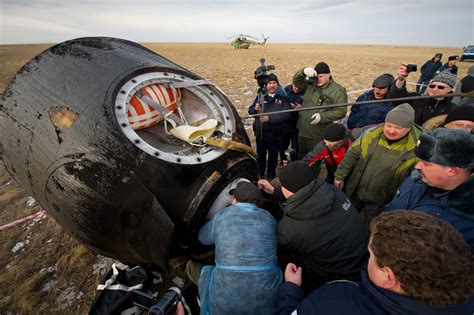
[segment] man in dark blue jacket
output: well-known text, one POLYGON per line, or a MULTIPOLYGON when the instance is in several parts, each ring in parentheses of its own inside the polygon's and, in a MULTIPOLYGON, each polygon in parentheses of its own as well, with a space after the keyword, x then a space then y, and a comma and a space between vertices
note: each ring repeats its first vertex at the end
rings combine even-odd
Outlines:
MULTIPOLYGON (((369 125, 374 125, 384 123, 387 114, 394 106, 388 102, 379 102, 381 103, 363 104, 356 104, 351 107, 351 111, 347 123, 349 129, 360 128, 369 125)), ((376 78, 373 82, 373 89, 370 90, 361 95, 357 98, 356 102, 379 100, 387 99, 389 89, 395 78, 390 74, 386 73, 376 78)))
POLYGON ((431 80, 435 75, 437 71, 442 65, 441 61, 442 55, 441 53, 437 53, 432 59, 425 62, 420 69, 421 75, 418 81, 418 83, 416 87, 416 92, 422 94, 424 93, 427 87, 427 86, 431 80))
POLYGON ((333 315, 358 314, 402 314, 407 315, 440 314, 462 314, 471 315, 474 308, 474 265, 469 247, 458 232, 445 221, 423 213, 402 210, 382 214, 373 220, 371 224, 372 233, 369 245, 370 257, 367 268, 362 269, 362 281, 358 283, 343 280, 330 282, 306 296, 300 287, 302 283, 302 270, 293 264, 288 264, 285 273, 285 282, 280 289, 278 314, 329 314, 333 315))
MULTIPOLYGON (((260 116, 255 119, 253 126, 256 138, 257 151, 258 157, 259 172, 261 177, 267 174, 268 179, 273 179, 276 175, 276 170, 283 132, 288 119, 289 119, 289 113, 275 114, 260 116)), ((289 109, 289 105, 284 100, 286 94, 283 88, 279 84, 277 76, 273 73, 268 76, 268 82, 266 83, 267 93, 264 97, 264 104, 258 104, 258 98, 257 96, 247 112, 251 114, 274 112, 289 109)))
POLYGON ((471 247, 471 250, 474 254, 474 179, 472 172, 474 165, 474 136, 464 130, 439 128, 431 133, 423 133, 420 137, 415 153, 421 160, 415 167, 415 171, 402 182, 394 198, 385 210, 406 209, 424 212, 436 216, 449 222, 462 234, 471 247))

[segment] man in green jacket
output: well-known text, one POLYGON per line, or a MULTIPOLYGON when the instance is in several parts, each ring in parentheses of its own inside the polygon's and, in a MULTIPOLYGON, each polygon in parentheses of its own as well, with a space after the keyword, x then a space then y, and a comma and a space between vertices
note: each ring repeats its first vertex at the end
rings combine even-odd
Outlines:
MULTIPOLYGON (((324 62, 320 62, 314 68, 308 67, 300 69, 293 77, 293 83, 298 87, 302 89, 306 89, 303 99, 302 108, 343 103, 347 103, 347 96, 346 89, 334 81, 330 73, 329 66, 324 62)), ((301 159, 319 143, 323 138, 322 134, 326 126, 341 118, 345 117, 347 111, 347 107, 338 107, 336 108, 331 108, 301 111, 299 113, 299 118, 297 127, 299 132, 298 140, 299 152, 298 157, 301 159)))
POLYGON ((335 186, 341 189, 345 188, 345 192, 350 197, 353 204, 368 225, 371 220, 379 214, 384 206, 390 201, 403 179, 410 174, 418 160, 414 153, 421 130, 414 125, 414 109, 407 103, 403 103, 390 111, 386 116, 385 123, 368 130, 353 143, 335 172, 335 186))

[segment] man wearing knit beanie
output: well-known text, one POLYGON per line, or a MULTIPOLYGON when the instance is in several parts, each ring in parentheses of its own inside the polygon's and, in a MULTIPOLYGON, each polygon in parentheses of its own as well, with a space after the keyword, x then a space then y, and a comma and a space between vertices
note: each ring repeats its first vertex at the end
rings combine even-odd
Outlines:
POLYGON ((334 174, 338 166, 341 162, 349 147, 352 143, 348 138, 348 134, 344 125, 339 123, 334 123, 327 126, 326 127, 323 134, 324 139, 315 146, 302 160, 302 161, 307 163, 312 169, 316 176, 318 176, 321 168, 321 164, 324 163, 327 171, 326 183, 334 184, 334 174))
MULTIPOLYGON (((451 97, 435 97, 439 95, 451 94, 457 79, 456 75, 447 70, 438 73, 431 82, 428 87, 428 95, 434 98, 420 99, 414 99, 407 102, 415 109, 415 123, 421 126, 433 124, 432 120, 440 120, 439 116, 447 114, 454 106, 451 97)), ((389 98, 399 98, 415 96, 419 96, 419 93, 409 93, 406 88, 406 80, 409 75, 406 63, 401 63, 397 71, 398 77, 391 86, 389 93, 389 98)), ((402 101, 398 103, 404 103, 402 101)))
POLYGON ((267 178, 272 179, 276 176, 276 169, 278 162, 278 155, 280 151, 280 146, 283 133, 287 123, 290 117, 290 113, 275 113, 290 109, 290 107, 285 100, 286 95, 285 91, 279 84, 278 77, 273 73, 268 75, 266 86, 267 92, 263 99, 263 104, 260 104, 261 100, 257 95, 247 112, 252 115, 259 113, 273 113, 272 115, 264 115, 256 118, 253 123, 253 130, 255 134, 258 159, 258 163, 260 178, 266 174, 267 178))
POLYGON ((350 197, 353 204, 359 211, 364 220, 368 223, 381 212, 382 208, 392 197, 399 185, 415 166, 417 159, 414 152, 421 130, 413 124, 414 118, 414 110, 409 104, 404 103, 391 110, 386 116, 385 123, 368 130, 353 143, 335 172, 335 186, 345 190, 346 194, 350 197))
MULTIPOLYGON (((356 280, 360 279, 360 268, 366 264, 367 258, 368 228, 363 222, 344 193, 333 186, 315 178, 309 165, 301 161, 294 161, 283 168, 280 175, 281 188, 275 188, 267 180, 260 180, 257 185, 266 192, 272 194, 275 199, 286 202, 283 208, 283 217, 278 224, 278 238, 279 250, 302 265, 304 278, 303 289, 309 292, 329 281, 343 279, 356 280)), ((288 262, 280 260, 280 264, 284 265, 288 262)))
POLYGON ((450 129, 460 129, 465 130, 472 133, 474 129, 474 99, 471 103, 465 104, 458 106, 454 107, 448 114, 444 122, 444 127, 450 129))
MULTIPOLYGON (((347 97, 346 89, 334 81, 327 63, 323 62, 319 62, 315 67, 306 67, 301 69, 294 75, 292 80, 293 84, 305 91, 303 98, 302 108, 315 107, 334 104, 347 103, 347 97)), ((323 138, 323 132, 325 127, 333 122, 346 116, 347 108, 345 106, 339 107, 300 111, 297 127, 299 131, 298 138, 298 157, 301 159, 319 143, 323 138)))
POLYGON ((432 132, 425 132, 420 136, 418 144, 414 152, 420 160, 416 165, 416 170, 403 181, 394 198, 385 210, 406 209, 420 211, 439 217, 451 223, 464 237, 471 247, 471 252, 474 253, 474 178, 472 174, 474 167, 474 135, 458 129, 437 128, 432 132))

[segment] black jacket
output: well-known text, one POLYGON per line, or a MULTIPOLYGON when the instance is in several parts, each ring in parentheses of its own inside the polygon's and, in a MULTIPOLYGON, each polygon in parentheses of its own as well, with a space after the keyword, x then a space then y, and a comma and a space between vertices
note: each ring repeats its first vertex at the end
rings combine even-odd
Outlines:
POLYGON ((439 61, 435 62, 433 60, 429 60, 424 64, 423 64, 420 70, 421 72, 421 78, 425 80, 432 79, 437 71, 442 65, 443 64, 439 61))
MULTIPOLYGON (((415 123, 421 126, 424 123, 431 118, 441 115, 447 114, 455 105, 451 102, 452 97, 448 97, 441 100, 433 99, 419 99, 406 101, 414 108, 415 114, 415 123)), ((421 95, 417 93, 409 93, 406 88, 406 84, 401 88, 396 87, 395 83, 393 83, 390 89, 388 94, 390 98, 394 98, 416 96, 421 95)), ((398 105, 405 102, 399 101, 394 104, 398 105)))
MULTIPOLYGON (((289 113, 281 113, 279 114, 275 114, 269 115, 269 121, 262 124, 257 116, 254 121, 253 126, 257 142, 262 140, 267 141, 280 141, 290 115, 289 113)), ((275 96, 266 95, 264 98, 263 113, 272 112, 278 112, 278 111, 290 109, 289 105, 284 100, 285 96, 283 88, 281 88, 282 94, 276 92, 275 96)), ((258 100, 257 96, 247 112, 252 115, 258 113, 255 109, 258 100)))
POLYGON ((343 192, 331 185, 316 179, 287 199, 286 205, 283 209, 284 215, 278 225, 278 239, 280 248, 289 255, 292 261, 303 268, 303 288, 307 293, 329 281, 339 279, 360 280, 360 270, 366 263, 368 258, 367 245, 369 237, 367 227, 360 218, 357 212, 343 192))

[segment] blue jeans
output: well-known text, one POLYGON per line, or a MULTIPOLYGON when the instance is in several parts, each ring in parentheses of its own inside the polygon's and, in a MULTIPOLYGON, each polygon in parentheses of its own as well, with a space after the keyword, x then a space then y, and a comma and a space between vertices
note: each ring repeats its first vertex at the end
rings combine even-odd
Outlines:
POLYGON ((280 149, 280 140, 272 141, 260 140, 262 141, 257 141, 257 146, 258 162, 260 178, 264 175, 266 170, 269 179, 273 179, 276 175, 276 169, 278 161, 278 156, 280 149), (267 160, 267 153, 268 155, 268 163, 267 160))

